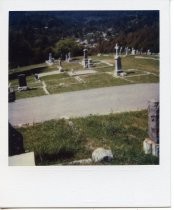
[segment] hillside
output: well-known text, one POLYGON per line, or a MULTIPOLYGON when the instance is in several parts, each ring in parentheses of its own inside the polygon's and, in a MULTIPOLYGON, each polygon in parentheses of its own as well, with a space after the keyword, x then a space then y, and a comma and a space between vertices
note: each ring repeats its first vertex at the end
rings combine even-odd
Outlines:
POLYGON ((114 50, 115 43, 118 42, 120 46, 126 47, 124 46, 132 47, 146 51, 148 49, 155 53, 159 52, 159 11, 72 11, 63 11, 39 12, 35 11, 29 12, 16 12, 11 11, 9 14, 9 67, 14 68, 18 66, 22 66, 42 62, 48 58, 48 53, 52 52, 55 57, 65 56, 65 53, 73 48, 73 56, 82 55, 82 50, 85 46, 89 49, 89 53, 93 54, 96 53, 106 53, 113 52, 114 50), (60 46, 64 45, 65 47, 64 52, 60 46))

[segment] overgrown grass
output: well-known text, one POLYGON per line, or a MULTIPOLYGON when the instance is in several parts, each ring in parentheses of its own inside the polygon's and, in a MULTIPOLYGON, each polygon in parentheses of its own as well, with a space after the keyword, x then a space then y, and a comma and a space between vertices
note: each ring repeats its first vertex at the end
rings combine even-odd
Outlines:
POLYGON ((37 165, 64 164, 68 164, 69 161, 77 160, 91 157, 92 151, 99 147, 107 148, 112 150, 114 157, 113 161, 108 163, 106 162, 101 164, 126 165, 160 164, 158 158, 150 155, 145 155, 142 149, 143 140, 148 137, 147 128, 147 111, 130 112, 100 116, 93 116, 93 115, 83 118, 75 118, 70 120, 74 123, 69 124, 67 120, 54 120, 38 124, 34 124, 33 126, 22 128, 18 128, 19 132, 21 132, 24 138, 24 144, 25 150, 34 151, 37 165))

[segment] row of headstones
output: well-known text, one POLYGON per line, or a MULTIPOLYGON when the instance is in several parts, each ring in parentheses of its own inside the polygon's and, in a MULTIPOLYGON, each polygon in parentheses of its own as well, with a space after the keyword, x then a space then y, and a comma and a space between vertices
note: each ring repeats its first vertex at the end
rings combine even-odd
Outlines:
MULTIPOLYGON (((114 75, 117 76, 126 76, 126 71, 125 73, 122 69, 121 58, 120 56, 122 52, 123 47, 119 47, 117 43, 115 47, 116 52, 115 57, 115 70, 114 75)), ((131 55, 142 54, 142 48, 139 52, 137 49, 136 51, 133 47, 132 50, 127 47, 126 46, 125 51, 127 56, 130 52, 131 50, 131 55)), ((151 55, 151 53, 149 49, 147 52, 147 55, 151 55)))
MULTIPOLYGON (((140 50, 132 48, 124 47, 120 46, 119 48, 118 46, 118 55, 124 55, 122 54, 129 55, 139 55, 143 54, 150 55, 152 54, 149 48, 146 52, 144 52, 142 47, 140 50)), ((52 65, 55 61, 56 60, 52 57, 52 53, 49 53, 49 59, 45 61, 48 65, 52 65)), ((72 60, 71 56, 71 52, 67 52, 69 53, 65 55, 65 61, 70 62, 72 60)), ((84 60, 88 60, 87 49, 85 49, 83 50, 84 54, 84 60)), ((89 60, 89 62, 85 61, 84 64, 84 68, 89 68, 90 62, 89 60)), ((61 60, 61 58, 58 59, 61 60)))
MULTIPOLYGON (((52 53, 49 53, 49 57, 48 60, 44 61, 49 65, 50 65, 54 64, 55 60, 52 56, 52 53)), ((65 61, 70 62, 72 60, 71 56, 71 52, 67 52, 69 53, 65 55, 65 61)), ((59 58, 58 60, 60 67, 61 65, 61 60, 63 59, 59 58)))
POLYGON ((139 49, 139 50, 134 48, 124 47, 120 46, 118 50, 118 54, 121 55, 143 55, 141 54, 151 55, 152 54, 149 48, 147 51, 143 51, 143 48, 139 49))

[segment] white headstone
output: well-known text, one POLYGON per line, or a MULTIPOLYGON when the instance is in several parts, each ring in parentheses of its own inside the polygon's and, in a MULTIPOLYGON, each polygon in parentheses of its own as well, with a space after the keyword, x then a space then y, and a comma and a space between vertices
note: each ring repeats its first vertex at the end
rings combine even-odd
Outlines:
POLYGON ((127 46, 125 49, 125 53, 127 56, 129 52, 129 48, 127 46))
POLYGON ((135 55, 135 49, 133 47, 132 50, 131 54, 134 55, 135 55))

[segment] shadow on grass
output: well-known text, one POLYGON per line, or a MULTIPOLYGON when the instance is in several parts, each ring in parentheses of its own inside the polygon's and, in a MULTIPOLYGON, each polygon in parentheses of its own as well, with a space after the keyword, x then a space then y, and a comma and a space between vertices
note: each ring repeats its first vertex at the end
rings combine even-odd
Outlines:
POLYGON ((21 154, 25 152, 23 142, 23 138, 22 134, 18 131, 9 123, 9 128, 8 133, 9 131, 9 137, 8 141, 9 141, 8 148, 9 152, 8 150, 9 156, 21 154))
POLYGON ((65 162, 63 161, 69 161, 73 159, 75 154, 74 155, 74 151, 67 151, 66 149, 62 149, 56 154, 57 153, 53 154, 43 153, 40 155, 39 154, 35 155, 35 160, 37 165, 45 165, 49 164, 50 166, 51 162, 53 164, 58 161, 63 162, 61 161, 65 162))
POLYGON ((34 74, 38 74, 44 72, 44 70, 47 68, 45 67, 36 67, 38 68, 34 68, 30 70, 26 70, 18 72, 16 72, 9 74, 9 80, 12 80, 17 79, 19 74, 25 74, 26 76, 30 76, 34 74))

